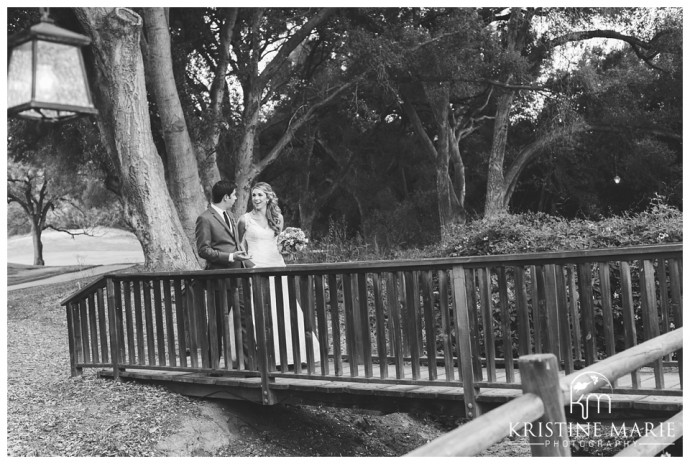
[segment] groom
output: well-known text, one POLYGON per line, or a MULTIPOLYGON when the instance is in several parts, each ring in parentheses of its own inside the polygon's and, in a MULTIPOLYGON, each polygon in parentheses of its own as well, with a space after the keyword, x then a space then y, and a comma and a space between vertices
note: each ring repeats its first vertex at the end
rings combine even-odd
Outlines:
POLYGON ((251 263, 248 254, 243 250, 239 241, 237 227, 234 221, 227 212, 234 204, 237 198, 235 185, 231 181, 221 180, 212 187, 211 205, 197 219, 195 233, 198 253, 200 257, 206 260, 206 270, 217 269, 238 268, 251 263))
MULTIPOLYGON (((198 253, 200 257, 206 260, 206 270, 238 268, 243 267, 252 267, 253 263, 249 262, 250 257, 242 248, 239 238, 236 223, 227 212, 234 204, 237 198, 235 185, 231 182, 222 179, 212 187, 211 196, 211 204, 197 219, 195 233, 198 253)), ((217 327, 223 327, 222 317, 225 317, 221 312, 217 312, 217 327)), ((240 312, 243 312, 243 299, 240 295, 240 312)), ((222 348, 220 338, 218 352, 220 356, 222 348)), ((238 291, 242 296, 241 289, 230 289, 238 291)), ((242 331, 246 332, 243 326, 242 331)))

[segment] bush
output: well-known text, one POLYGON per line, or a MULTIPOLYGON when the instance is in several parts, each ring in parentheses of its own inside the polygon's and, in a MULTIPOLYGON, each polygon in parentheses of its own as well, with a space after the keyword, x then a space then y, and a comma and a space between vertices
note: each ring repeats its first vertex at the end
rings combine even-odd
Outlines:
POLYGON ((447 230, 444 239, 426 247, 405 249, 400 246, 382 249, 374 244, 369 244, 358 234, 353 236, 347 233, 345 221, 330 221, 328 235, 321 240, 310 244, 308 250, 299 256, 299 262, 306 263, 409 259, 506 254, 635 246, 682 242, 682 213, 678 208, 668 205, 663 196, 656 196, 644 212, 614 216, 597 221, 581 219, 566 219, 541 213, 507 214, 492 220, 479 220, 447 230))
POLYGON ((329 224, 328 233, 321 240, 310 242, 305 250, 297 254, 297 262, 302 263, 325 263, 342 262, 375 260, 385 259, 371 246, 366 243, 360 234, 356 234, 353 236, 348 233, 346 221, 343 217, 341 220, 336 220, 330 219, 329 224))
MULTIPOLYGON (((299 262, 307 263, 381 260, 386 259, 412 259, 461 256, 490 255, 651 245, 682 241, 682 212, 675 207, 668 205, 663 197, 656 196, 644 212, 609 217, 597 222, 581 219, 569 220, 540 213, 508 215, 492 220, 479 220, 449 230, 444 239, 433 245, 420 249, 397 249, 384 252, 367 244, 360 235, 349 236, 344 221, 331 221, 328 234, 322 241, 310 244, 309 250, 300 256, 299 262)), ((495 319, 492 328, 494 332, 496 353, 498 357, 504 356, 504 349, 511 349, 517 357, 517 319, 515 315, 515 298, 509 296, 511 317, 512 347, 503 347, 502 326, 496 322, 502 319, 502 310, 498 302, 498 280, 496 274, 492 274, 490 285, 493 312, 495 319)), ((592 272, 593 312, 596 336, 596 345, 600 357, 605 357, 604 320, 600 279, 597 264, 592 272)), ((621 283, 617 272, 613 272, 610 282, 614 327, 623 327, 623 317, 621 283)), ((639 263, 631 262, 632 290, 635 300, 639 302, 639 263)), ((644 337, 639 303, 635 305, 637 332, 641 342, 644 337)), ((615 350, 620 351, 626 348, 622 330, 615 330, 615 350)), ((510 296, 514 291, 514 279, 509 273, 507 290, 510 296)), ((370 305, 373 300, 372 283, 367 288, 370 305)), ((611 263, 613 271, 619 264, 611 263)))
POLYGON ((647 210, 633 215, 628 214, 606 218, 598 222, 581 219, 569 220, 541 213, 528 213, 517 215, 505 215, 495 219, 476 221, 449 231, 444 242, 436 249, 437 256, 467 256, 571 250, 649 245, 682 241, 682 212, 676 208, 668 205, 663 197, 657 196, 652 201, 647 210))

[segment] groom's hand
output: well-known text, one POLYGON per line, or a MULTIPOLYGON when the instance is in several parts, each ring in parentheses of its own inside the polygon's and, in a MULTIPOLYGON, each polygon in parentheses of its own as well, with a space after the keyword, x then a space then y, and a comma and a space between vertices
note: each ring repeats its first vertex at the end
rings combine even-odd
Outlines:
POLYGON ((233 253, 233 260, 236 261, 245 261, 251 259, 251 257, 247 252, 243 251, 238 251, 233 253))
POLYGON ((233 254, 233 259, 241 263, 242 267, 246 268, 250 268, 255 267, 255 264, 249 259, 251 259, 251 255, 244 251, 239 251, 234 253, 233 254))

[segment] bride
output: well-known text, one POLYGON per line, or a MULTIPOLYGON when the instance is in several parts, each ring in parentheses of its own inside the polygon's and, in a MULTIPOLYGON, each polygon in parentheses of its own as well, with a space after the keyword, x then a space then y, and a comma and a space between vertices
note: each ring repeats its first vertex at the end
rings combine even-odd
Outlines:
MULTIPOLYGON (((283 219, 276 195, 269 184, 260 181, 252 187, 251 196, 253 209, 241 217, 238 223, 239 236, 256 267, 282 267, 286 265, 277 247, 277 237, 283 228, 283 219)), ((282 283, 284 307, 280 309, 284 314, 287 355, 287 364, 293 364, 294 362, 287 276, 282 276, 282 283)), ((274 279, 270 279, 270 294, 272 313, 274 340, 274 347, 276 364, 280 365, 277 307, 274 279)), ((299 343, 299 358, 302 363, 307 362, 304 325, 304 316, 301 308, 297 302, 297 312, 299 343)), ((315 363, 319 361, 319 343, 315 333, 312 338, 315 363)))

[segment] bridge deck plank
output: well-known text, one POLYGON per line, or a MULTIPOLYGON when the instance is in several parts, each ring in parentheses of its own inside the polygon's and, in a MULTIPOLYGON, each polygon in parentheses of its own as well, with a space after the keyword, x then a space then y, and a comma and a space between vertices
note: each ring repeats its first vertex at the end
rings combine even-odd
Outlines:
MULTIPOLYGON (((277 392, 281 392, 304 403, 309 403, 311 394, 315 392, 340 397, 344 396, 380 398, 384 397, 422 401, 463 401, 463 391, 460 386, 377 383, 373 380, 365 382, 352 382, 343 371, 343 380, 336 379, 311 379, 304 376, 287 376, 277 377, 270 387, 277 392)), ((121 377, 134 380, 155 381, 171 384, 193 384, 220 387, 227 393, 241 395, 241 391, 261 389, 261 381, 260 377, 240 377, 218 374, 211 376, 203 372, 189 372, 137 369, 126 369, 120 373, 121 377)), ((671 412, 682 410, 683 396, 636 394, 611 394, 611 403, 614 410, 625 409, 643 411, 671 412)), ((476 400, 491 407, 507 402, 521 395, 520 388, 481 388, 476 400)), ((654 381, 653 372, 650 368, 651 376, 642 374, 643 387, 645 378, 653 386, 654 381)), ((99 375, 112 378, 112 370, 100 370, 99 375)), ((678 377, 677 372, 665 372, 667 378, 678 377)), ((666 382, 666 389, 673 386, 673 382, 666 382)), ((516 380, 519 381, 519 371, 515 370, 516 380)), ((444 370, 439 370, 440 377, 444 370)))

